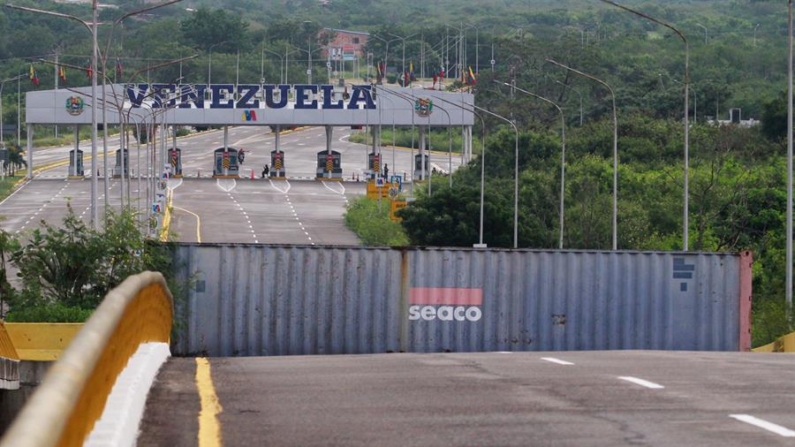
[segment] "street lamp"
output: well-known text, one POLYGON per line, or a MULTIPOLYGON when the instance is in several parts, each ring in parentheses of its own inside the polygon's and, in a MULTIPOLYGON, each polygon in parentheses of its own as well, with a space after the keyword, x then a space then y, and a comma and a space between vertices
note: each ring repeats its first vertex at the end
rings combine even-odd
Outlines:
MULTIPOLYGON (((462 104, 458 104, 451 102, 437 96, 437 99, 470 112, 477 116, 481 121, 481 139, 482 137, 481 158, 480 201, 479 230, 479 242, 473 246, 476 248, 486 248, 486 244, 484 244, 483 239, 484 215, 485 183, 485 155, 486 151, 485 144, 485 122, 482 116, 473 108, 464 107, 462 104)), ((517 148, 518 146, 518 135, 517 137, 517 148)), ((486 111, 486 113, 492 113, 486 111)))
POLYGON ((552 101, 539 95, 533 93, 522 89, 511 84, 495 80, 495 82, 511 87, 523 93, 527 94, 545 102, 555 107, 559 112, 561 119, 561 175, 560 192, 559 215, 559 249, 563 249, 564 225, 564 210, 565 188, 565 119, 562 108, 552 101))
POLYGON ((583 97, 581 93, 576 89, 560 81, 556 80, 553 81, 575 92, 579 97, 579 112, 580 118, 579 123, 581 127, 583 124, 583 97))
MULTIPOLYGON (((385 56, 384 61, 386 66, 388 67, 388 60, 389 44, 394 41, 398 40, 397 38, 395 39, 387 40, 374 34, 370 36, 380 40, 385 43, 385 56)), ((386 73, 382 73, 382 78, 386 76, 386 73)))
POLYGON ((695 24, 703 29, 704 29, 704 40, 705 46, 708 42, 708 28, 703 25, 699 23, 697 23, 695 24))
POLYGON ((212 49, 217 46, 220 45, 227 43, 227 41, 222 41, 209 46, 208 51, 208 68, 207 85, 209 91, 211 84, 211 77, 212 55, 212 49))
POLYGON ((267 52, 276 56, 280 59, 280 73, 279 71, 280 79, 280 84, 284 84, 284 79, 283 75, 284 61, 283 57, 279 54, 273 51, 265 49, 263 42, 263 46, 261 54, 261 80, 260 78, 261 83, 265 83, 264 76, 264 52, 267 52))
POLYGON ((595 81, 605 86, 610 91, 612 99, 613 125, 613 199, 612 222, 612 249, 617 251, 617 203, 618 191, 617 187, 618 183, 618 161, 617 138, 617 117, 616 110, 615 95, 611 87, 605 82, 593 76, 562 64, 551 59, 546 60, 555 65, 595 81))
MULTIPOLYGON (((7 4, 2 6, 12 9, 65 18, 76 21, 84 25, 92 33, 92 53, 90 65, 91 73, 91 96, 93 102, 91 108, 91 143, 92 147, 91 210, 92 228, 97 229, 99 219, 97 201, 97 193, 98 185, 96 173, 97 169, 97 121, 96 108, 98 101, 96 92, 97 86, 97 60, 99 56, 97 37, 98 13, 98 0, 92 0, 92 20, 89 22, 72 15, 7 4)), ((168 2, 137 10, 124 15, 115 21, 113 27, 119 24, 127 17, 181 1, 182 0, 173 0, 168 2)), ((105 106, 103 102, 103 114, 105 106)))
MULTIPOLYGON (((386 33, 388 34, 401 40, 402 40, 402 76, 406 76, 405 57, 405 47, 406 39, 412 37, 417 34, 415 33, 405 37, 403 37, 390 33, 386 33)), ((405 87, 410 80, 404 78, 404 82, 403 86, 405 87)))
POLYGON ((96 173, 97 171, 97 117, 96 113, 97 99, 96 91, 97 87, 97 60, 98 56, 97 33, 98 0, 92 0, 92 21, 89 22, 72 15, 59 13, 7 4, 2 6, 13 9, 60 17, 67 18, 78 22, 84 25, 92 34, 92 53, 90 61, 91 77, 91 94, 93 102, 91 106, 91 136, 92 154, 91 199, 91 218, 92 229, 98 229, 98 220, 97 191, 98 185, 96 173))
POLYGON ((788 105, 787 134, 788 138, 787 159, 787 187, 786 250, 785 293, 787 321, 791 328, 792 315, 793 287, 793 182, 793 119, 795 114, 793 112, 793 35, 792 0, 788 0, 788 105))
POLYGON ((4 85, 8 82, 17 81, 22 78, 26 76, 25 74, 20 74, 20 75, 0 81, 0 148, 3 149, 5 148, 4 142, 3 117, 2 92, 4 85))
POLYGON ((686 37, 678 29, 667 23, 622 5, 617 4, 609 0, 600 0, 602 1, 661 25, 671 30, 675 33, 682 39, 685 48, 684 85, 684 158, 683 193, 683 251, 688 251, 689 239, 689 111, 689 85, 690 81, 689 72, 689 47, 686 37))

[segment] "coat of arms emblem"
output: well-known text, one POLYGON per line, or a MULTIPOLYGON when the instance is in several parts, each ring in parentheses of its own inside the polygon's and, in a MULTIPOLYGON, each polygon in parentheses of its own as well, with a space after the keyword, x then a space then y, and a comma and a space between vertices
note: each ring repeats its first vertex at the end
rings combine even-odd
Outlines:
POLYGON ((83 112, 84 108, 84 102, 82 98, 75 96, 67 98, 65 106, 67 113, 73 116, 78 116, 83 112))
POLYGON ((415 112, 418 116, 425 117, 429 116, 433 110, 433 101, 429 98, 418 98, 415 102, 414 106, 415 112))

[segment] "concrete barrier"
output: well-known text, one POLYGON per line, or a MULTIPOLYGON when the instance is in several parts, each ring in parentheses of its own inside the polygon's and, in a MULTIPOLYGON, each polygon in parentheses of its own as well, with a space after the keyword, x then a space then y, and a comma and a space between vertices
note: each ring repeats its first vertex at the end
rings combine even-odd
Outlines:
POLYGON ((14 344, 11 339, 4 324, 0 321, 0 389, 15 390, 19 389, 20 384, 19 369, 20 358, 14 344))
POLYGON ((84 323, 16 323, 10 322, 5 324, 5 329, 21 361, 55 361, 70 344, 82 327, 84 323))
POLYGON ((173 306, 172 297, 161 274, 152 272, 146 272, 128 278, 109 293, 72 342, 50 369, 41 384, 0 441, 0 447, 22 447, 81 446, 102 413, 108 396, 116 379, 140 344, 148 342, 169 342, 173 318, 173 306))
POLYGON ((779 338, 773 342, 753 349, 752 352, 795 352, 795 331, 779 338))

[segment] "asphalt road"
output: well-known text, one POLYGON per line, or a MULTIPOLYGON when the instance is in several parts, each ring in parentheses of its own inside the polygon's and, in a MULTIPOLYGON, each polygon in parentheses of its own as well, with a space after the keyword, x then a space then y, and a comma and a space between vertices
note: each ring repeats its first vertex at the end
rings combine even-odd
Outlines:
MULTIPOLYGON (((315 181, 316 152, 325 149, 325 128, 315 127, 283 132, 279 145, 285 153, 286 181, 270 181, 260 178, 263 165, 270 164, 270 153, 275 145, 275 137, 266 126, 230 127, 227 138, 229 146, 245 149, 247 155, 238 180, 212 179, 213 151, 224 144, 223 130, 197 133, 178 140, 177 144, 183 151, 183 179, 167 182, 174 192, 174 213, 171 227, 178 240, 186 242, 237 242, 340 245, 358 244, 358 240, 343 224, 342 217, 349 199, 365 193, 364 174, 369 146, 348 142, 351 130, 344 127, 334 128, 332 148, 342 153, 343 182, 315 181)), ((26 184, 0 205, 0 227, 16 235, 35 227, 43 220, 53 224, 60 223, 69 204, 84 221, 90 221, 92 162, 86 158, 85 179, 69 180, 66 162, 70 148, 33 149, 33 167, 56 166, 37 173, 34 179, 26 184)), ((147 213, 152 188, 147 181, 151 171, 146 162, 151 158, 145 146, 132 145, 129 162, 133 179, 125 189, 124 198, 143 215, 147 213)), ((384 161, 390 165, 390 172, 411 174, 411 150, 383 148, 384 161)), ((118 210, 122 201, 121 180, 108 177, 108 208, 118 210)), ((98 194, 99 216, 105 213, 105 161, 100 148, 98 194)), ((109 138, 108 172, 113 170, 119 138, 109 138)), ((450 159, 436 153, 431 160, 441 170, 450 159)), ((81 146, 87 158, 90 154, 90 149, 84 141, 81 146)), ((453 169, 460 165, 460 159, 452 158, 453 169)), ((408 192, 413 185, 405 185, 408 192)))
MULTIPOLYGON (((614 351, 598 352, 435 354, 383 354, 379 355, 234 358, 213 358, 209 360, 212 381, 219 403, 220 442, 208 445, 238 446, 599 446, 653 446, 657 447, 708 446, 795 446, 795 383, 792 379, 795 357, 779 354, 688 352, 614 351)), ((162 368, 149 396, 138 446, 196 446, 201 406, 198 394, 207 388, 193 382, 197 367, 193 358, 173 358, 162 368)))

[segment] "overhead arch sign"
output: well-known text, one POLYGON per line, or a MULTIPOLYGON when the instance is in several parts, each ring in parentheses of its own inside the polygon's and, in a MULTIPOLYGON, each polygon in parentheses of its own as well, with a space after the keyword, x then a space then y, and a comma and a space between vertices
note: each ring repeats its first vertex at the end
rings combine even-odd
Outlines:
POLYGON ((474 96, 468 93, 385 86, 359 85, 348 86, 345 92, 332 85, 298 84, 193 84, 143 83, 126 85, 114 84, 97 88, 97 102, 93 99, 90 87, 26 92, 26 123, 33 124, 91 125, 91 109, 96 104, 99 113, 105 103, 104 117, 109 124, 134 124, 155 123, 165 125, 281 125, 288 126, 311 125, 348 126, 392 125, 403 126, 471 126, 474 122, 474 96), (421 110, 425 113, 418 113, 417 104, 428 105, 421 110))

